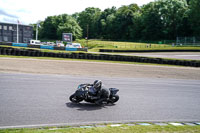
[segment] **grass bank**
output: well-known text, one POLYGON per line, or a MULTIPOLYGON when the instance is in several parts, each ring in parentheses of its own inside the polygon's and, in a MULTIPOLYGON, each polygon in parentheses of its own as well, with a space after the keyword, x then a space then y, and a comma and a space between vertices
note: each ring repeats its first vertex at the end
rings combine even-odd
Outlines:
POLYGON ((119 127, 109 127, 111 126, 101 127, 83 128, 66 127, 60 128, 53 127, 49 128, 32 128, 14 129, 6 129, 0 130, 0 133, 134 133, 132 132, 137 133, 199 133, 200 131, 200 126, 170 126, 172 125, 164 126, 159 126, 155 125, 147 126, 139 126, 141 125, 131 126, 123 125, 119 127))
POLYGON ((99 52, 99 49, 108 49, 125 50, 163 50, 170 49, 174 50, 185 49, 189 50, 200 49, 200 47, 196 46, 184 46, 186 45, 180 46, 173 46, 169 44, 156 44, 146 43, 128 42, 110 41, 92 40, 88 40, 81 39, 83 40, 78 40, 75 42, 80 43, 85 47, 87 47, 89 48, 89 52, 99 52))
POLYGON ((155 44, 145 43, 129 42, 112 41, 108 41, 94 40, 87 40, 81 39, 83 40, 77 40, 76 42, 80 43, 84 46, 90 48, 88 49, 97 48, 135 48, 133 49, 138 48, 148 48, 146 47, 150 48, 161 47, 165 48, 163 47, 167 47, 170 45, 164 44, 155 44))

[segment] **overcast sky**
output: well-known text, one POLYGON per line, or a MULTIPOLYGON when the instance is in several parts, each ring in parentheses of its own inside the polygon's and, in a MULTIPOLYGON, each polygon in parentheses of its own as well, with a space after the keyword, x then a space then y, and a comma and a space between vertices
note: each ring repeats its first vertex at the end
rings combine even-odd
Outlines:
POLYGON ((22 24, 26 24, 35 23, 39 20, 43 20, 48 16, 63 14, 65 13, 70 15, 76 12, 80 12, 84 10, 88 7, 93 7, 100 8, 102 11, 107 8, 112 8, 110 7, 114 6, 118 8, 122 6, 123 5, 128 5, 134 3, 139 4, 137 5, 141 6, 155 0, 0 0, 0 22, 3 22, 16 23, 18 19, 22 24))

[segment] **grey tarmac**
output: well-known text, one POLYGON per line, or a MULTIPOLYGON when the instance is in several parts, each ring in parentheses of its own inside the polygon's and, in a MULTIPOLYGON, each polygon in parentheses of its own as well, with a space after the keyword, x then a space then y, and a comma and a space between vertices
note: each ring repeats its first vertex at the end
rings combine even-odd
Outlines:
POLYGON ((200 68, 184 67, 160 66, 147 65, 129 64, 94 62, 66 60, 50 60, 26 58, 0 58, 0 128, 19 127, 52 126, 94 123, 121 122, 173 122, 177 121, 188 122, 196 122, 200 121, 200 96, 199 98, 200 90, 200 68), (107 87, 115 87, 120 89, 119 93, 120 99, 115 105, 111 106, 100 107, 95 105, 86 103, 74 104, 69 101, 69 97, 80 83, 91 83, 96 79, 101 79, 107 87))
POLYGON ((0 127, 20 127, 20 125, 25 127, 44 125, 68 125, 76 123, 79 124, 94 123, 117 122, 143 122, 147 121, 152 122, 166 122, 170 121, 173 122, 177 121, 192 122, 200 121, 200 112, 199 114, 200 106, 200 90, 199 88, 200 84, 199 80, 173 79, 161 78, 163 79, 155 78, 126 78, 116 77, 90 76, 84 76, 48 74, 38 74, 16 73, 0 73, 0 127), (96 79, 101 79, 107 87, 116 87, 120 89, 119 93, 120 99, 115 105, 103 106, 103 107, 88 103, 74 104, 69 101, 69 97, 80 83, 91 83, 96 79))

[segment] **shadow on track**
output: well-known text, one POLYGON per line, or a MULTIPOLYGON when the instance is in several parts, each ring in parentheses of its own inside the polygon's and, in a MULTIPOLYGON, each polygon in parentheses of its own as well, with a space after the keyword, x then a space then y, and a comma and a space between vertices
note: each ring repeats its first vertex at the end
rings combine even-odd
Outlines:
POLYGON ((112 105, 100 106, 95 104, 89 103, 75 103, 69 102, 65 104, 67 105, 66 106, 70 108, 75 108, 80 111, 89 111, 98 110, 104 108, 108 108, 105 106, 110 106, 112 105))

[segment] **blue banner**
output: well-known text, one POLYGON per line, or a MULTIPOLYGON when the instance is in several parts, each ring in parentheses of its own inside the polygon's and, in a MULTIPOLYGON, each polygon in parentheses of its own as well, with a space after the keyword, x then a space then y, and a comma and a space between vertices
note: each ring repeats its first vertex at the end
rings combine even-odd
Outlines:
POLYGON ((69 51, 77 51, 77 48, 67 48, 64 50, 69 51))
POLYGON ((48 49, 53 50, 55 48, 53 46, 45 45, 40 45, 40 48, 43 49, 48 49))
POLYGON ((12 46, 25 47, 29 46, 25 43, 12 43, 12 46))

